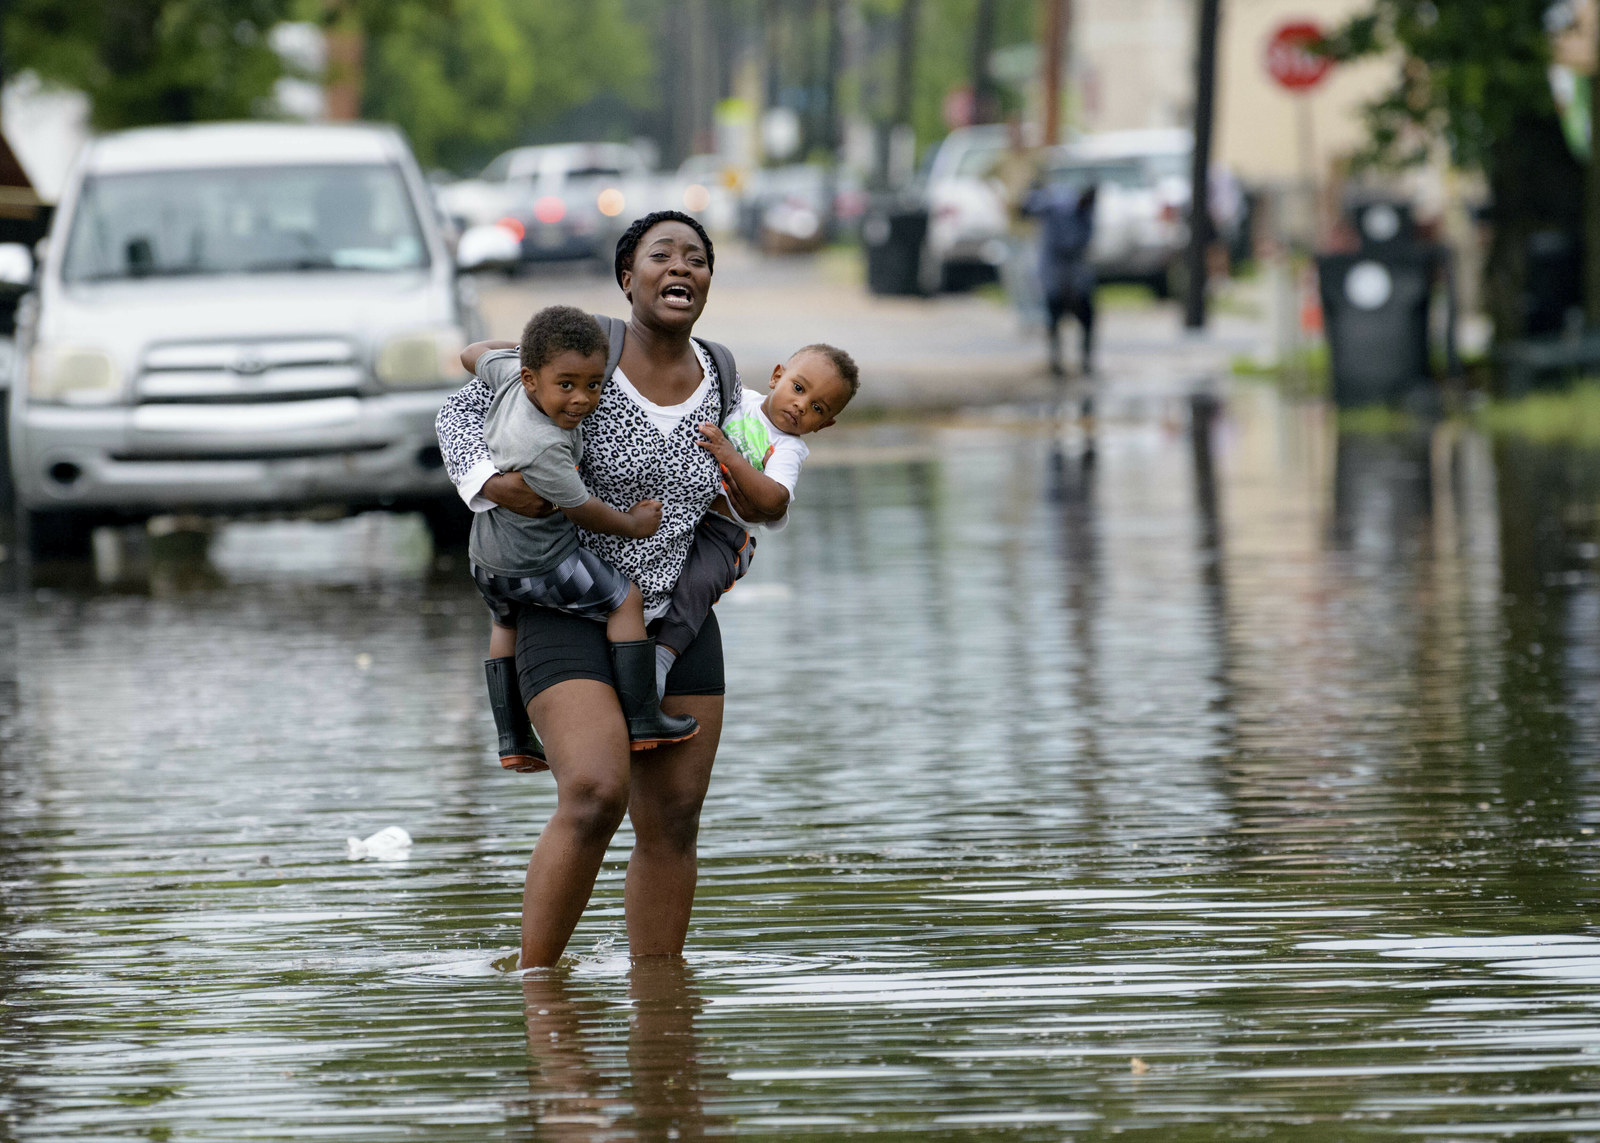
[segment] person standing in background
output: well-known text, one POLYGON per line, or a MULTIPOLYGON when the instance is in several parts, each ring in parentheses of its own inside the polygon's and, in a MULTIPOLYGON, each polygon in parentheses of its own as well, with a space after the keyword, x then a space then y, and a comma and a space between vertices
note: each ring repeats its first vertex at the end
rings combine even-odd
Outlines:
POLYGON ((989 167, 985 177, 1001 202, 1006 215, 1006 259, 1000 270, 1003 286, 1025 328, 1030 328, 1044 319, 1044 305, 1034 261, 1030 256, 1036 228, 1026 211, 1029 197, 1040 184, 1043 169, 1041 148, 1028 145, 1020 119, 1013 118, 1007 121, 1007 146, 989 167))
POLYGON ((1070 314, 1081 326, 1080 376, 1093 374, 1094 294, 1097 280, 1089 255, 1093 232, 1097 188, 1093 184, 1081 189, 1068 184, 1042 186, 1029 196, 1024 212, 1040 221, 1039 272, 1044 296, 1050 373, 1058 377, 1065 376, 1059 333, 1060 322, 1070 314))

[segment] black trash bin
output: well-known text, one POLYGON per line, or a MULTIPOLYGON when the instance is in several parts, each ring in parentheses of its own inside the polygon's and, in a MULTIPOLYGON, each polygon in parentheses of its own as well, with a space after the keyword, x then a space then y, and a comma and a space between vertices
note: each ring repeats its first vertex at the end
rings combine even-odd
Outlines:
POLYGON ((1414 392, 1432 387, 1429 347, 1429 310, 1434 284, 1440 266, 1441 250, 1428 244, 1363 249, 1359 252, 1321 255, 1317 259, 1325 331, 1329 349, 1333 401, 1340 407, 1401 402, 1414 392))
POLYGON ((922 293, 921 262, 929 216, 926 207, 915 203, 897 201, 873 205, 862 223, 861 232, 867 260, 867 285, 872 293, 880 295, 913 295, 922 293))

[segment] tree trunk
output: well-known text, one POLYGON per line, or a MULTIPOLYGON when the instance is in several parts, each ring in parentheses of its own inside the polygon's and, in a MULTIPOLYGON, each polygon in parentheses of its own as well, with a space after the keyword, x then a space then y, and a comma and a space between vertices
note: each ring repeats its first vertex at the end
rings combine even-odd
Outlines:
POLYGON ((1491 241, 1484 272, 1484 297, 1498 343, 1526 336, 1532 331, 1550 332, 1552 310, 1559 329, 1561 310, 1581 304, 1576 265, 1565 267, 1558 256, 1563 241, 1574 250, 1583 225, 1584 176, 1553 114, 1520 116, 1504 137, 1492 143, 1485 166, 1491 197, 1491 241))
MULTIPOLYGON (((1585 323, 1591 329, 1600 330, 1600 66, 1589 77, 1589 152, 1586 166, 1584 245, 1584 299, 1585 323)), ((1600 65, 1600 45, 1597 45, 1596 64, 1600 65)), ((1597 38, 1600 38, 1600 19, 1596 19, 1597 38)))

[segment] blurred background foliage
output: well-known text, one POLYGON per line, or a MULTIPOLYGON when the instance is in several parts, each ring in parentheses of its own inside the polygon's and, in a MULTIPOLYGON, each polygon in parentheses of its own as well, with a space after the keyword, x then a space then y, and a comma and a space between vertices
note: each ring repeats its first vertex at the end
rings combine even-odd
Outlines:
MULTIPOLYGON (((702 24, 689 22, 683 5, 650 0, 70 0, 10 0, 0 18, 0 56, 7 75, 31 69, 45 81, 82 90, 90 99, 94 128, 272 115, 274 85, 287 68, 269 42, 270 29, 285 21, 312 22, 359 45, 361 115, 402 126, 423 165, 469 172, 507 146, 566 138, 657 138, 672 155, 673 106, 697 93, 716 102, 731 95, 736 58, 760 58, 766 104, 795 108, 805 122, 808 153, 827 146, 828 84, 833 80, 839 112, 886 122, 893 107, 902 0, 861 0, 854 8, 850 49, 839 59, 836 23, 846 7, 835 0, 708 0, 702 24)), ((945 100, 972 79, 978 0, 921 0, 916 26, 912 122, 924 148, 947 132, 945 100)), ((1037 34, 1037 5, 1028 0, 990 3, 995 49, 1029 44, 1037 34)), ((1001 83, 997 93, 1002 115, 1021 109, 1021 93, 1001 83)))
POLYGON ((81 90, 90 98, 92 126, 109 130, 149 123, 249 117, 271 93, 282 63, 267 42, 268 30, 287 16, 284 0, 32 0, 12 0, 3 7, 3 57, 6 74, 32 69, 43 79, 81 90))
POLYGON ((532 138, 567 111, 609 94, 622 109, 644 103, 655 63, 649 29, 619 0, 444 0, 438 3, 398 3, 380 24, 366 26, 366 73, 362 107, 365 117, 401 124, 423 165, 457 168, 474 165, 500 149, 532 138))
POLYGON ((1552 58, 1551 15, 1560 5, 1541 0, 1372 0, 1370 10, 1346 22, 1329 36, 1325 49, 1337 60, 1385 54, 1400 56, 1395 83, 1366 107, 1369 144, 1357 162, 1390 167, 1423 162, 1437 141, 1444 141, 1456 166, 1484 172, 1491 204, 1485 219, 1493 224, 1483 284, 1485 305, 1500 336, 1515 337, 1527 332, 1528 281, 1546 271, 1530 257, 1534 237, 1542 232, 1580 233, 1583 226, 1584 171, 1564 138, 1550 80, 1552 58))

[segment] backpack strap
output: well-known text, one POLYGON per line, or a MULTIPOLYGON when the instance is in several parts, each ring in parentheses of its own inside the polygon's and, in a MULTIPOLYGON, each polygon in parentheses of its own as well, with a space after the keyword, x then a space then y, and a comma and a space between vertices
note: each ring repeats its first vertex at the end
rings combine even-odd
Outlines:
POLYGON ((732 410, 737 407, 742 396, 742 389, 735 360, 730 350, 723 344, 695 337, 711 358, 717 370, 720 388, 720 413, 719 425, 725 421, 732 410))
POLYGON ((595 313, 594 318, 608 338, 608 353, 604 376, 604 381, 609 381, 620 361, 626 328, 626 321, 595 313))
MULTIPOLYGON (((723 344, 699 338, 694 338, 710 357, 717 371, 720 390, 720 425, 738 404, 743 394, 735 360, 730 350, 723 344)), ((623 320, 600 314, 592 315, 608 338, 608 354, 604 377, 608 382, 620 362, 627 323, 623 320)))

